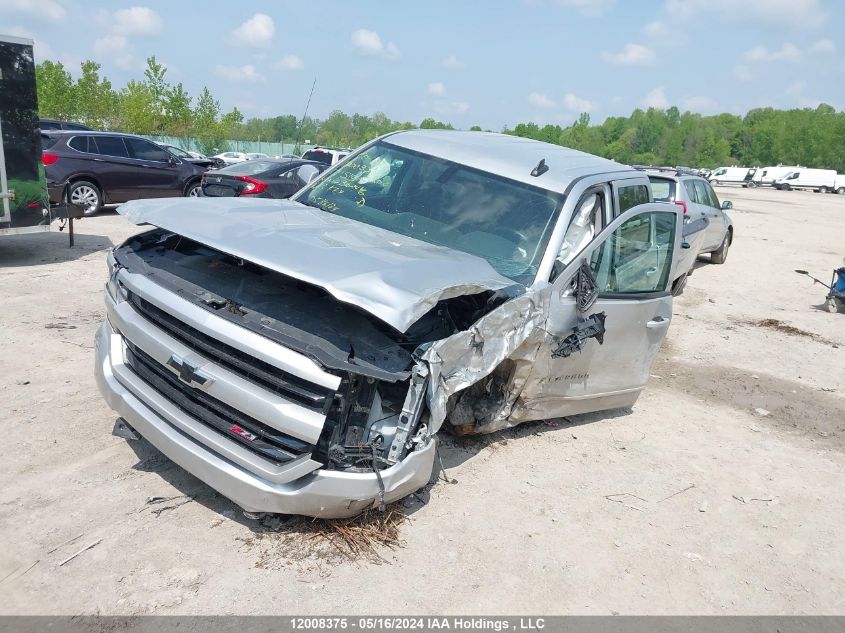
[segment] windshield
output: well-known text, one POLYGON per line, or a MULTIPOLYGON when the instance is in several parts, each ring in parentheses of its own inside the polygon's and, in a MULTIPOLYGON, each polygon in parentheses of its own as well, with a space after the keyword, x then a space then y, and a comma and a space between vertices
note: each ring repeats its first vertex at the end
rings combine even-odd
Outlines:
POLYGON ((180 148, 173 146, 165 146, 168 151, 175 156, 181 158, 187 158, 189 159, 193 157, 186 151, 180 148))
POLYGON ((482 257, 499 273, 517 281, 527 282, 535 273, 550 235, 556 213, 565 199, 562 195, 506 179, 458 164, 397 147, 383 141, 370 147, 322 179, 299 197, 299 201, 323 210, 424 241, 482 257))

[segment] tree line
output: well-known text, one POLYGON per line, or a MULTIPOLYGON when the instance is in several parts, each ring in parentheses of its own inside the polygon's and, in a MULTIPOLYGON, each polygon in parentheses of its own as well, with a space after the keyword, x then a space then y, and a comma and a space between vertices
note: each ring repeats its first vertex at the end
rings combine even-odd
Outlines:
MULTIPOLYGON (((418 124, 408 121, 394 121, 383 113, 350 115, 337 110, 323 120, 291 114, 245 120, 238 108, 225 112, 206 86, 196 98, 189 94, 181 83, 169 84, 164 66, 150 56, 142 79, 130 81, 118 90, 101 73, 101 65, 89 60, 82 63, 78 80, 59 62, 44 60, 36 68, 40 116, 80 122, 96 129, 116 130, 138 134, 195 137, 205 152, 226 149, 226 140, 284 142, 308 141, 313 144, 355 147, 385 133, 399 129, 454 129, 452 125, 428 117, 418 124)), ((570 147, 625 163, 707 167, 736 164, 751 166, 794 164, 835 169, 845 173, 845 114, 824 103, 814 108, 779 110, 771 108, 753 109, 743 116, 725 113, 709 116, 681 111, 677 108, 636 110, 628 117, 611 117, 594 126, 585 112, 569 126, 522 123, 502 132, 570 147)))

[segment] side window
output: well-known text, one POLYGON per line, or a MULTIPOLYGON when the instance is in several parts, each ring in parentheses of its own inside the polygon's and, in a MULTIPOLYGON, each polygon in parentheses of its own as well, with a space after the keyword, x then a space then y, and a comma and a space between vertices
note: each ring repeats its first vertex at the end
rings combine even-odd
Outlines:
POLYGON ((573 215, 563 241, 558 258, 564 265, 569 263, 584 249, 601 230, 606 208, 607 208, 604 191, 600 190, 593 190, 587 192, 580 200, 573 215))
POLYGON ((701 181, 702 185, 706 191, 710 202, 710 206, 717 209, 721 208, 720 203, 716 194, 712 187, 707 182, 701 181))
POLYGON ((619 187, 618 191, 619 203, 619 214, 623 213, 627 210, 635 206, 649 202, 649 191, 647 186, 643 184, 639 184, 623 187, 619 187))
POLYGON ((697 202, 706 206, 714 206, 710 196, 709 185, 701 180, 695 180, 691 182, 694 186, 697 193, 697 202))
MULTIPOLYGON (((68 141, 68 146, 77 151, 86 153, 90 152, 89 147, 89 136, 77 136, 68 141)), ((93 147, 93 153, 96 153, 96 151, 93 147)))
POLYGON ((695 203, 699 203, 704 204, 704 202, 700 199, 698 190, 695 186, 695 181, 691 180, 683 181, 683 185, 687 193, 688 198, 695 203))
POLYGON ((127 150, 121 137, 100 136, 96 140, 96 144, 99 149, 99 154, 109 156, 129 158, 127 150))
POLYGON ((132 157, 136 159, 160 162, 167 162, 169 158, 168 153, 164 150, 156 145, 143 139, 133 138, 124 138, 128 145, 132 157))
POLYGON ((676 214, 667 212, 647 212, 632 217, 619 226, 592 254, 590 265, 596 277, 599 293, 633 295, 666 291, 671 267, 674 245, 676 214))

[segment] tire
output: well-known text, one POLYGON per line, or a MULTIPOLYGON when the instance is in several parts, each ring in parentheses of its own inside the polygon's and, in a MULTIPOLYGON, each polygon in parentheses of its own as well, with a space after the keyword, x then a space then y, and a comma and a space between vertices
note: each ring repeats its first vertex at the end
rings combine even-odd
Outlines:
POLYGON ((199 181, 194 181, 187 186, 184 193, 184 197, 202 197, 202 189, 201 185, 199 181))
POLYGON ((828 187, 824 186, 823 186, 818 189, 819 194, 820 193, 828 193, 829 191, 828 187))
POLYGON ((845 187, 840 187, 836 189, 835 193, 841 195, 845 195, 845 187))
POLYGON ((747 184, 747 188, 755 188, 758 186, 756 182, 752 181, 749 181, 747 184))
POLYGON ((717 250, 711 252, 710 257, 711 264, 723 264, 727 257, 731 239, 731 232, 727 231, 720 246, 717 250))
POLYGON ((98 187, 92 183, 87 181, 76 181, 70 185, 68 192, 68 202, 83 207, 85 216, 89 216, 94 214, 101 210, 102 206, 102 195, 98 187))
POLYGON ((671 293, 672 297, 676 297, 682 294, 684 290, 687 283, 688 277, 688 273, 685 273, 680 277, 675 280, 672 286, 671 293))
POLYGON ((791 185, 787 184, 781 186, 781 190, 784 191, 792 191, 792 189, 791 185))
POLYGON ((834 313, 841 312, 845 311, 845 303, 835 297, 828 297, 826 301, 825 306, 829 313, 834 313))

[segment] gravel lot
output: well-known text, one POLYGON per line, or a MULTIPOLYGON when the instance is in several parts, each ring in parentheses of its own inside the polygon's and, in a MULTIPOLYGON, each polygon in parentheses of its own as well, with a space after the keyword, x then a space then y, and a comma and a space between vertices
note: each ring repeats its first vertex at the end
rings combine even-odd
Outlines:
POLYGON ((634 409, 529 425, 490 437, 443 441, 442 456, 451 483, 440 480, 406 506, 410 519, 399 528, 399 546, 377 548, 378 557, 350 557, 307 522, 269 526, 243 518, 237 508, 141 442, 130 443, 110 436, 114 417, 97 392, 93 376, 93 335, 104 313, 101 295, 107 249, 137 230, 111 211, 78 223, 77 247, 68 250, 66 233, 1 238, 0 263, 3 395, 0 410, 6 433, 0 448, 0 584, 5 614, 423 613, 580 614, 638 613, 709 614, 845 614, 845 325, 845 316, 821 311, 825 290, 791 271, 802 267, 824 280, 844 259, 845 196, 721 187, 719 197, 733 200, 736 238, 725 266, 701 263, 675 306, 675 317, 648 388, 634 409), (59 567, 59 563, 100 538, 100 543, 59 567), (174 498, 149 506, 148 497, 174 498))

